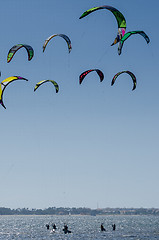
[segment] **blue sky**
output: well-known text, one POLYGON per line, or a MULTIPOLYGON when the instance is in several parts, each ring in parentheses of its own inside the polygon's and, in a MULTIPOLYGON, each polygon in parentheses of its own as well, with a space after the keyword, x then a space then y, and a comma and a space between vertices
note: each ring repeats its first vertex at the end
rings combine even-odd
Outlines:
POLYGON ((0 206, 14 208, 22 207, 45 208, 50 206, 61 207, 88 207, 93 208, 102 207, 159 207, 158 173, 159 165, 159 130, 158 126, 159 118, 159 80, 158 15, 159 2, 154 0, 153 7, 143 0, 128 1, 124 0, 117 1, 89 0, 74 1, 50 0, 0 0, 1 15, 0 13, 1 30, 0 61, 1 80, 14 75, 18 75, 27 78, 28 82, 14 82, 7 87, 4 96, 6 110, 1 107, 0 111, 1 123, 1 134, 0 143, 1 147, 0 168, 0 206), (150 38, 150 44, 146 44, 145 40, 140 36, 133 36, 124 43, 122 54, 118 57, 117 46, 110 46, 116 36, 117 30, 117 23, 112 13, 105 10, 97 11, 82 19, 78 19, 83 12, 90 8, 106 4, 115 7, 123 13, 127 22, 127 31, 136 30, 144 30, 150 38), (10 63, 6 62, 8 50, 17 43, 23 43, 33 46, 35 55, 29 63, 25 49, 19 50, 10 63), (42 46, 46 38, 55 33, 62 33, 68 35, 72 42, 72 50, 69 55, 66 42, 61 38, 56 37, 50 41, 44 53, 42 51, 42 46), (111 87, 111 80, 116 73, 123 70, 131 70, 137 77, 137 89, 131 92, 132 82, 129 76, 123 73, 111 87), (80 86, 79 83, 79 76, 82 72, 92 68, 98 68, 103 71, 105 77, 101 84, 98 77, 93 71, 88 75, 80 86), (60 89, 57 95, 54 88, 51 84, 42 85, 36 92, 33 91, 35 84, 44 79, 52 79, 58 83, 60 89))

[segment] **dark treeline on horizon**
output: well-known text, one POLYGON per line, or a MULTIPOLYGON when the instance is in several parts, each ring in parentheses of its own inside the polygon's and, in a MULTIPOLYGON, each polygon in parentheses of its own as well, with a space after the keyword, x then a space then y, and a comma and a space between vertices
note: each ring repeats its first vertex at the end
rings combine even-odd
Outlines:
POLYGON ((57 208, 55 207, 51 207, 44 209, 39 209, 31 208, 33 209, 25 208, 21 208, 13 209, 2 207, 0 207, 0 215, 93 215, 91 216, 100 215, 159 215, 159 209, 157 208, 103 208, 97 209, 83 208, 65 208, 61 207, 57 208))

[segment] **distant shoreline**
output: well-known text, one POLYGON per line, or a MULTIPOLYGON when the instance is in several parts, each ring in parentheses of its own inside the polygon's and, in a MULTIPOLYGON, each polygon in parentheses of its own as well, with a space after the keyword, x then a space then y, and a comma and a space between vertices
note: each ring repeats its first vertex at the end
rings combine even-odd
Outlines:
POLYGON ((98 217, 102 216, 100 217, 109 216, 107 217, 114 216, 114 217, 117 216, 121 217, 126 216, 124 217, 130 216, 134 217, 137 216, 135 217, 140 216, 151 216, 158 217, 159 215, 149 214, 137 214, 139 215, 135 214, 136 215, 130 214, 125 215, 123 214, 119 214, 121 215, 117 214, 111 215, 112 214, 108 215, 107 214, 99 215, 79 215, 81 214, 75 215, 62 215, 48 214, 44 215, 44 214, 39 215, 35 214, 7 214, 9 215, 4 214, 0 214, 0 218, 2 216, 6 217, 4 216, 8 217, 6 216, 17 216, 21 217, 28 216, 28 217, 35 216, 40 217, 45 216, 49 216, 64 217, 68 216, 69 217, 87 217, 85 216, 89 217, 87 216, 93 217, 98 216, 96 217, 100 216, 98 217))
POLYGON ((116 215, 120 216, 120 215, 124 216, 129 215, 150 215, 159 216, 159 208, 103 208, 97 209, 83 208, 65 208, 61 207, 57 208, 55 207, 51 207, 44 209, 39 209, 31 208, 33 209, 25 208, 21 208, 13 209, 2 207, 0 207, 0 215, 34 215, 38 216, 39 215, 45 215, 64 216, 70 215, 75 216, 106 216, 104 215, 111 216, 116 215))

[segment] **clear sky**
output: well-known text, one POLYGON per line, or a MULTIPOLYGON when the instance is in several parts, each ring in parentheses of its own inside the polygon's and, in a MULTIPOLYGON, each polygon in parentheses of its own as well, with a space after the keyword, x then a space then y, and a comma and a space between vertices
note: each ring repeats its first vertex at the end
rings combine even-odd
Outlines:
POLYGON ((153 0, 152 5, 144 0, 129 1, 125 0, 83 0, 79 1, 69 0, 0 0, 0 30, 0 60, 1 80, 11 76, 17 75, 27 78, 28 82, 22 81, 11 83, 6 89, 4 95, 4 102, 7 108, 0 107, 1 134, 0 143, 1 148, 0 163, 0 206, 13 208, 24 207, 35 208, 60 207, 88 207, 93 208, 102 207, 159 207, 159 110, 159 54, 158 41, 159 37, 158 24, 158 17, 159 1, 153 0), (99 10, 82 19, 78 19, 83 12, 90 8, 106 4, 115 7, 125 15, 127 26, 127 31, 136 30, 143 30, 150 38, 149 44, 139 35, 132 36, 124 44, 122 53, 119 57, 117 50, 117 45, 110 47, 117 34, 117 22, 112 13, 106 10, 99 10), (10 63, 7 63, 7 54, 10 48, 17 43, 24 43, 32 46, 35 54, 32 60, 28 62, 25 48, 18 51, 10 63), (72 50, 69 55, 66 42, 59 36, 50 41, 44 53, 42 51, 42 46, 46 38, 55 33, 62 33, 68 35, 72 42, 72 50), (123 73, 111 87, 111 80, 116 73, 123 70, 133 71, 137 79, 137 88, 132 92, 132 82, 131 77, 123 73), (90 73, 79 86, 79 76, 82 72, 92 68, 97 68, 104 72, 104 79, 102 84, 95 72, 90 73), (35 92, 33 90, 36 83, 45 79, 53 79, 59 84, 59 93, 55 93, 54 87, 48 83, 42 86, 35 92))

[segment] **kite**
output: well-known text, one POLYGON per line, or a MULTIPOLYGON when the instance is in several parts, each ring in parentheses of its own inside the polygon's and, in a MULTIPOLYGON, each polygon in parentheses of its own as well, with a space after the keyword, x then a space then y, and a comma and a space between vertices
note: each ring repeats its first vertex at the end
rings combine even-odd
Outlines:
POLYGON ((29 61, 33 58, 34 54, 34 51, 32 47, 28 45, 24 44, 19 44, 15 45, 9 50, 7 58, 7 63, 9 63, 12 59, 14 55, 19 49, 23 47, 27 50, 28 56, 28 61, 29 61))
POLYGON ((46 39, 43 45, 43 52, 44 52, 46 47, 48 43, 53 37, 58 36, 63 37, 61 38, 65 39, 66 43, 67 42, 69 53, 70 53, 72 48, 71 43, 71 41, 68 36, 67 36, 63 34, 55 34, 53 35, 52 35, 46 39))
POLYGON ((36 91, 38 87, 47 82, 51 82, 54 86, 57 94, 59 90, 59 87, 57 83, 55 81, 51 80, 43 80, 39 82, 38 82, 35 87, 34 90, 35 91, 36 91))
POLYGON ((128 32, 124 35, 120 41, 120 45, 118 47, 118 53, 120 56, 125 39, 126 40, 131 36, 134 34, 139 34, 144 37, 145 41, 146 39, 147 45, 150 41, 150 40, 147 34, 143 31, 132 31, 128 32))
POLYGON ((100 82, 102 82, 104 78, 104 74, 102 73, 103 72, 98 69, 91 69, 89 70, 88 70, 82 73, 79 78, 79 83, 81 84, 83 80, 87 74, 93 71, 96 71, 100 78, 100 82))
POLYGON ((27 79, 19 76, 11 76, 13 77, 9 77, 2 81, 0 85, 0 103, 6 110, 6 108, 3 102, 3 95, 4 91, 8 84, 9 84, 14 81, 18 80, 22 80, 29 81, 27 79))
POLYGON ((133 89, 132 89, 133 91, 136 87, 136 83, 137 84, 135 75, 131 72, 129 71, 120 71, 122 72, 118 72, 113 78, 111 84, 112 86, 114 84, 118 76, 123 73, 126 73, 130 75, 133 81, 133 89))
POLYGON ((112 45, 113 45, 120 41, 123 36, 124 36, 126 29, 126 22, 125 18, 122 13, 115 8, 107 5, 102 5, 104 6, 95 7, 90 9, 86 11, 81 15, 79 19, 80 19, 97 10, 104 9, 106 9, 112 12, 115 17, 117 21, 118 27, 118 32, 117 36, 112 45))

